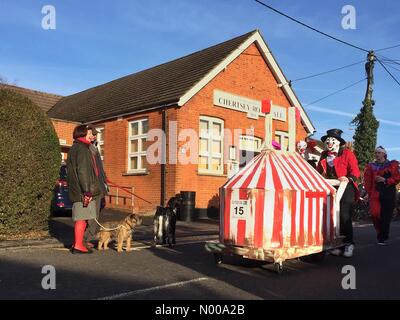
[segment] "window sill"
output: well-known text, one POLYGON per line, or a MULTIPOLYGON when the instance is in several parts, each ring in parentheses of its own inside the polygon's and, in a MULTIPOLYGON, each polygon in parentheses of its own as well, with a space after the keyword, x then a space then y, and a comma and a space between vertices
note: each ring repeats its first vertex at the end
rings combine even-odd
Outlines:
POLYGON ((143 171, 131 172, 126 172, 122 173, 122 176, 143 176, 148 175, 151 173, 147 170, 143 171))
POLYGON ((208 172, 201 171, 197 171, 197 174, 200 176, 206 176, 223 177, 227 177, 227 174, 218 173, 208 172))

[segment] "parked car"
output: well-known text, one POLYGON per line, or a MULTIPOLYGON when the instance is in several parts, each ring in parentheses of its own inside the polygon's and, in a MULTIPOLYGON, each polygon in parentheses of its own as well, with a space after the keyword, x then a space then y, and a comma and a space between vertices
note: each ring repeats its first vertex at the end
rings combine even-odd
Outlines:
POLYGON ((67 173, 67 169, 64 163, 60 168, 59 178, 56 183, 54 190, 54 196, 52 202, 52 214, 57 214, 62 213, 70 215, 72 210, 72 203, 69 198, 68 194, 67 173))
MULTIPOLYGON (((62 164, 60 168, 59 178, 56 183, 54 190, 54 194, 52 202, 52 206, 51 210, 53 215, 60 215, 58 214, 67 215, 72 215, 72 203, 69 198, 68 194, 67 173, 67 169, 66 164, 62 164)), ((105 208, 105 198, 101 198, 101 209, 105 208)))

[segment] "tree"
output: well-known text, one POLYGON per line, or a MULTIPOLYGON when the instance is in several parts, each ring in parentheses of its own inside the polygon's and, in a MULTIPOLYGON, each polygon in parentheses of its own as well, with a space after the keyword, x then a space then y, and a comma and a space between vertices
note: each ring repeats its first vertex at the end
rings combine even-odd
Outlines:
POLYGON ((374 158, 374 154, 377 140, 377 131, 379 126, 379 122, 375 117, 373 113, 373 105, 371 100, 365 100, 362 107, 357 115, 351 123, 356 125, 355 133, 354 138, 354 150, 359 163, 360 169, 363 170, 367 163, 371 162, 374 158))
POLYGON ((35 104, 27 98, 10 90, 0 88, 0 202, 0 235, 14 234, 20 232, 46 230, 48 226, 48 220, 53 192, 60 166, 60 148, 57 135, 47 115, 35 104))
POLYGON ((365 67, 368 82, 364 102, 363 100, 363 105, 356 117, 352 120, 351 124, 356 125, 356 128, 354 138, 354 150, 359 163, 360 170, 363 170, 368 163, 374 159, 374 155, 377 139, 377 132, 379 127, 379 123, 373 113, 373 107, 375 103, 372 98, 373 88, 372 88, 374 79, 373 74, 374 63, 376 58, 374 52, 370 51, 367 56, 367 60, 365 67))

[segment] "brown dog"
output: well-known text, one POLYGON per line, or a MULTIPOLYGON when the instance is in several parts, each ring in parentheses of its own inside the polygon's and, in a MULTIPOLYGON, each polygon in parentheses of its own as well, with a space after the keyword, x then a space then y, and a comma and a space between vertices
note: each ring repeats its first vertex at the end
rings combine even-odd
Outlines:
POLYGON ((131 247, 132 233, 134 228, 142 223, 142 219, 139 215, 135 214, 131 214, 126 217, 124 221, 118 222, 106 222, 102 225, 107 229, 100 227, 100 231, 98 233, 99 242, 98 243, 98 250, 107 250, 109 242, 112 238, 117 239, 117 251, 122 252, 123 241, 126 241, 126 251, 131 251, 131 247), (109 229, 113 229, 118 228, 114 230, 107 230, 109 229))

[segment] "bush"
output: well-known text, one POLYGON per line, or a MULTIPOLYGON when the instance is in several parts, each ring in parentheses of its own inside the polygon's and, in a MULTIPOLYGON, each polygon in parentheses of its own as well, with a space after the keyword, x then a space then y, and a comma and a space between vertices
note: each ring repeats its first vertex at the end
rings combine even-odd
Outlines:
POLYGON ((57 135, 47 115, 35 104, 27 98, 10 90, 0 89, 0 235, 12 234, 33 231, 46 230, 48 226, 48 220, 55 182, 58 176, 60 164, 60 148, 57 135))

